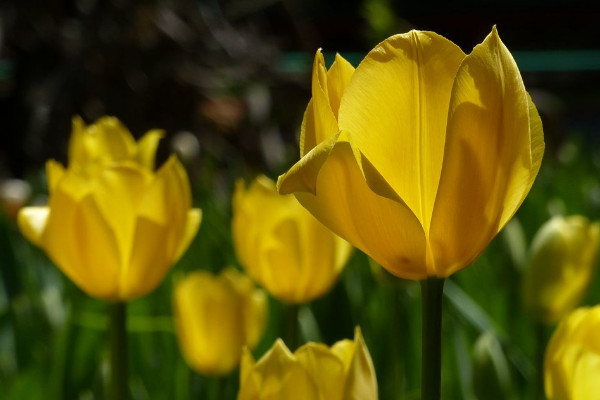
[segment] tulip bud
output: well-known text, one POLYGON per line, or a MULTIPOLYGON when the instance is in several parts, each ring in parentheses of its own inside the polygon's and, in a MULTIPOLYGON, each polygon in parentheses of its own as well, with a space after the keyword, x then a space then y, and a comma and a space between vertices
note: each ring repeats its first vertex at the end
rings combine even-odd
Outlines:
POLYGON ((195 271, 178 283, 174 291, 173 306, 178 339, 181 351, 188 364, 198 373, 212 375, 223 375, 231 372, 239 363, 243 346, 254 348, 260 340, 265 327, 268 309, 267 297, 262 290, 255 288, 251 280, 232 268, 227 268, 217 277, 206 271, 195 271))
POLYGON ((497 339, 492 332, 487 332, 479 336, 475 344, 473 352, 473 387, 475 396, 481 400, 505 400, 511 397, 511 381, 510 372, 507 361, 501 346, 497 339))
POLYGON ((595 267, 600 227, 598 223, 591 223, 585 218, 581 216, 575 216, 565 217, 557 216, 545 223, 534 237, 531 248, 529 265, 525 272, 522 290, 525 308, 540 321, 547 324, 554 323, 577 306, 584 296, 590 283, 595 267))
POLYGON ((233 200, 233 219, 232 226, 234 246, 239 260, 249 275, 263 286, 273 296, 288 303, 300 303, 307 302, 326 293, 337 280, 351 253, 351 246, 326 228, 304 209, 292 195, 282 196, 277 193, 274 182, 261 175, 246 189, 242 181, 237 182, 233 200))
POLYGON ((67 168, 52 160, 47 162, 46 169, 49 192, 49 204, 45 207, 28 207, 21 209, 18 217, 19 227, 26 238, 43 249, 59 268, 83 290, 91 296, 112 301, 126 301, 147 294, 156 288, 172 265, 180 258, 197 232, 201 218, 201 210, 191 208, 191 193, 186 172, 176 157, 171 157, 158 171, 154 171, 155 154, 162 132, 154 130, 147 132, 137 143, 129 131, 116 118, 105 117, 86 127, 80 118, 73 118, 73 129, 69 145, 69 164, 67 168))
POLYGON ((248 350, 244 351, 241 367, 238 400, 260 400, 268 398, 292 400, 322 399, 331 400, 377 400, 378 396, 376 376, 368 350, 363 340, 360 329, 356 328, 354 341, 342 340, 330 347, 317 343, 308 343, 292 354, 279 338, 270 350, 256 363, 248 350))
POLYGON ((591 400, 599 398, 600 390, 600 305, 592 308, 579 308, 563 319, 553 335, 546 350, 544 362, 544 381, 547 400, 591 400))

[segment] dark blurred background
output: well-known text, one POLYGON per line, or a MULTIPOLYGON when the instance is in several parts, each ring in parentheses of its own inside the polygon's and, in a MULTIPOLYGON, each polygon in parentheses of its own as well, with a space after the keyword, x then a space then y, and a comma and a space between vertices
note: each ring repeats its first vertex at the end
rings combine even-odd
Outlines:
MULTIPOLYGON (((373 45, 390 35, 414 28, 437 31, 468 51, 488 34, 494 23, 520 65, 526 83, 543 114, 553 115, 546 128, 550 146, 573 126, 595 143, 600 105, 600 5, 584 1, 471 1, 439 2, 374 0, 326 1, 271 0, 189 1, 180 0, 146 1, 113 0, 41 1, 2 1, 0 17, 0 109, 2 124, 0 152, 0 177, 22 177, 49 158, 65 159, 71 116, 79 114, 89 123, 106 114, 120 117, 137 138, 145 131, 155 127, 164 128, 171 139, 178 132, 192 133, 205 157, 214 157, 219 167, 233 167, 227 163, 240 162, 247 167, 279 173, 288 165, 304 107, 310 96, 310 64, 315 50, 321 46, 326 53, 340 52, 356 64, 373 45), (236 157, 221 157, 232 149, 236 157)), ((170 151, 164 144, 161 149, 163 155, 170 151)))

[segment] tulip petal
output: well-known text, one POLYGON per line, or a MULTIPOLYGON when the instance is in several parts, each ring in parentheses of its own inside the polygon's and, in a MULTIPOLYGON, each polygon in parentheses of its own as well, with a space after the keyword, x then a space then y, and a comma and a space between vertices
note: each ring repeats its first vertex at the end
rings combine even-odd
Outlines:
POLYGON ((345 391, 344 400, 353 400, 378 399, 377 379, 376 381, 375 370, 371 358, 362 336, 360 328, 356 327, 354 340, 355 344, 354 354, 348 371, 345 391))
POLYGON ((248 347, 243 347, 242 354, 240 363, 239 386, 241 387, 245 386, 246 382, 248 378, 251 374, 252 369, 254 368, 255 362, 254 358, 251 352, 248 347))
POLYGON ((40 246, 40 241, 46 226, 50 210, 48 207, 26 207, 19 210, 18 217, 18 224, 21 231, 26 238, 33 243, 40 246))
POLYGON ((282 341, 278 339, 270 350, 257 362, 242 386, 238 395, 238 400, 252 400, 281 399, 292 400, 321 399, 319 392, 314 382, 302 366, 290 352, 282 341))
POLYGON ((573 383, 573 391, 571 399, 574 400, 586 400, 597 399, 600 394, 600 380, 597 378, 600 377, 600 354, 596 354, 591 352, 585 352, 579 359, 575 369, 573 372, 574 376, 573 383))
POLYGON ((342 97, 355 70, 353 66, 339 54, 336 54, 334 61, 327 73, 327 80, 328 94, 330 105, 335 117, 337 118, 342 97))
POLYGON ((427 275, 425 268, 425 236, 419 221, 403 203, 380 196, 371 191, 356 160, 354 151, 349 143, 339 135, 320 144, 304 157, 285 174, 280 177, 278 182, 279 192, 283 194, 294 192, 299 202, 321 222, 335 233, 362 250, 395 275, 408 279, 424 279, 427 275))
MULTIPOLYGON (((464 54, 459 47, 448 40, 432 32, 411 31, 405 34, 392 36, 381 43, 370 52, 356 69, 342 99, 338 117, 339 129, 348 132, 351 141, 386 180, 398 197, 402 199, 418 218, 427 234, 437 190, 443 158, 448 108, 453 81, 464 54)), ((389 192, 379 192, 366 175, 370 187, 379 194, 388 197, 389 192)))
POLYGON ((139 168, 126 165, 115 165, 115 166, 103 169, 94 184, 93 194, 105 220, 115 233, 123 261, 123 265, 126 265, 131 253, 131 245, 135 229, 137 211, 141 204, 152 176, 146 171, 139 168))
POLYGON ((51 195, 61 179, 65 176, 66 169, 59 163, 54 160, 50 160, 46 162, 46 176, 48 187, 49 193, 51 195))
POLYGON ((344 386, 340 384, 345 381, 345 370, 344 363, 335 355, 330 350, 327 346, 319 343, 309 343, 298 349, 295 353, 296 358, 308 373, 319 389, 322 399, 333 400, 343 400, 344 386))
POLYGON ((41 239, 41 244, 49 256, 59 268, 83 290, 91 296, 108 300, 117 300, 116 290, 121 261, 115 235, 104 218, 93 196, 89 194, 76 203, 64 190, 57 189, 53 195, 49 204, 50 211, 47 222, 46 228, 41 239))
POLYGON ((178 247, 171 262, 176 263, 186 251, 196 235, 200 226, 202 219, 202 209, 192 209, 188 211, 183 237, 180 240, 178 247))
POLYGON ((150 171, 154 171, 156 149, 157 150, 159 142, 164 136, 164 130, 150 130, 138 141, 137 146, 137 159, 140 164, 150 171))
MULTIPOLYGON (((530 110, 527 96, 516 64, 494 29, 491 34, 466 57, 457 74, 450 104, 444 161, 433 215, 430 239, 437 276, 446 277, 474 261, 517 208, 529 189, 535 167, 532 161, 532 140, 530 136, 530 110)), ((533 128, 536 139, 535 157, 540 156, 538 123, 534 121, 533 128)))
MULTIPOLYGON (((334 135, 338 132, 338 126, 335 114, 330 103, 328 91, 328 75, 323 56, 320 49, 316 53, 313 66, 312 87, 312 99, 310 100, 306 110, 301 128, 300 143, 300 151, 302 156, 324 140, 334 135)), ((343 71, 347 70, 343 67, 335 69, 341 72, 332 72, 336 77, 339 84, 343 81, 343 71)))
POLYGON ((83 121, 80 117, 74 117, 71 139, 69 145, 69 166, 82 165, 90 161, 98 161, 104 159, 116 161, 130 160, 134 158, 136 150, 136 145, 132 135, 128 130, 117 118, 111 117, 103 117, 99 119, 93 124, 86 127, 83 121))

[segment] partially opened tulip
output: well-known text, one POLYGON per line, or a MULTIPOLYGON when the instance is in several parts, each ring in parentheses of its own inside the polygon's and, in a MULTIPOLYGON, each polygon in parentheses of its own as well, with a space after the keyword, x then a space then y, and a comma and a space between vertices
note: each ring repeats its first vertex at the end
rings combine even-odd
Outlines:
POLYGON ((294 304, 307 302, 326 293, 337 280, 351 253, 352 247, 324 226, 302 207, 292 195, 283 196, 278 194, 274 182, 264 176, 259 176, 247 189, 242 181, 238 181, 233 198, 233 217, 232 226, 234 247, 241 263, 249 275, 263 286, 273 296, 285 302, 294 304))
POLYGON ((544 381, 547 400, 600 400, 600 305, 592 308, 582 308, 578 309, 562 320, 547 346, 544 362, 544 381))
POLYGON ((512 217, 526 197, 540 168, 544 147, 542 124, 536 108, 525 88, 515 61, 494 29, 468 56, 452 42, 432 32, 414 31, 393 36, 378 44, 355 69, 339 55, 327 71, 322 54, 317 52, 313 66, 312 97, 305 112, 301 130, 299 161, 278 180, 278 191, 283 194, 294 194, 301 204, 328 228, 363 251, 394 275, 403 278, 423 281, 423 324, 422 399, 440 399, 440 324, 443 279, 471 264, 512 217))
POLYGON ((46 169, 49 192, 49 202, 47 207, 30 207, 22 209, 19 215, 19 224, 22 232, 29 240, 43 249, 60 269, 84 291, 92 297, 114 301, 127 301, 153 291, 186 249, 196 233, 200 223, 201 213, 199 209, 191 209, 191 194, 187 175, 177 158, 171 157, 158 171, 154 171, 155 152, 162 133, 155 130, 147 132, 136 144, 130 132, 115 118, 105 117, 86 127, 80 118, 73 118, 73 129, 69 145, 69 164, 67 169, 54 160, 47 161, 46 169))
POLYGON ((257 345, 263 333, 267 319, 268 305, 266 294, 262 290, 255 288, 250 279, 232 268, 227 268, 218 277, 206 271, 195 271, 178 283, 174 291, 173 304, 175 320, 180 348, 188 364, 200 374, 215 375, 223 375, 231 372, 239 364, 243 347, 247 346, 252 349, 257 345))
POLYGON ((270 350, 259 360, 255 361, 249 351, 245 351, 242 360, 240 376, 240 388, 237 400, 260 400, 275 399, 298 400, 376 400, 378 395, 375 371, 368 351, 359 328, 356 328, 354 341, 344 340, 337 342, 330 348, 322 344, 308 343, 292 354, 279 338, 270 350))
POLYGON ((592 223, 585 217, 576 215, 567 217, 558 216, 553 218, 543 225, 533 239, 531 250, 530 261, 524 274, 522 291, 525 307, 531 314, 541 322, 548 324, 554 323, 571 311, 581 302, 591 282, 595 268, 600 231, 600 224, 592 223))
POLYGON ((355 69, 338 54, 330 70, 326 70, 322 54, 317 52, 313 68, 312 98, 306 110, 301 130, 300 161, 278 179, 279 193, 294 193, 302 205, 330 229, 366 253, 390 272, 402 278, 420 280, 430 277, 445 278, 472 263, 514 214, 527 195, 540 168, 544 146, 542 127, 538 113, 525 88, 516 64, 494 28, 490 35, 467 56, 450 41, 432 32, 415 31, 393 36, 376 46, 355 69))

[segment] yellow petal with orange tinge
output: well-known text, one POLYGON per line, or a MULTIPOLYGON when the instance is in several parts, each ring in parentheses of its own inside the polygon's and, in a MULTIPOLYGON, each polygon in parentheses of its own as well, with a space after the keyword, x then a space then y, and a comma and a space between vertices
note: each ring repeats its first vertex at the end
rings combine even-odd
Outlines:
MULTIPOLYGON (((450 104, 444 161, 432 221, 430 240, 437 269, 436 276, 446 277, 473 262, 517 209, 530 187, 535 163, 539 169, 539 160, 532 161, 529 108, 528 97, 515 62, 494 29, 491 34, 466 57, 457 74, 450 104)), ((534 153, 537 158, 542 156, 538 142, 534 153)), ((533 130, 538 131, 536 121, 533 130)))
POLYGON ((314 343, 308 343, 300 348, 295 352, 295 356, 302 365, 317 386, 322 399, 339 400, 343 400, 344 386, 339 383, 345 382, 346 377, 344 365, 343 361, 336 356, 328 347, 322 344, 314 343))
POLYGON ((425 264, 425 235, 417 218, 404 204, 375 194, 368 186, 358 165, 350 143, 343 141, 332 144, 326 141, 320 144, 285 174, 280 177, 278 183, 279 191, 283 194, 293 192, 302 205, 308 210, 321 222, 335 233, 362 250, 392 273, 407 279, 424 279, 427 275, 425 264))
MULTIPOLYGON (((419 220, 427 234, 437 190, 444 153, 444 142, 446 134, 446 122, 451 89, 456 73, 464 55, 460 48, 448 40, 432 32, 411 31, 405 34, 392 36, 375 47, 358 66, 342 98, 338 120, 340 130, 347 132, 351 142, 368 160, 419 220)), ((377 186, 370 185, 374 191, 377 186)))
POLYGON ((137 159, 140 165, 153 172, 155 163, 155 157, 159 142, 164 136, 164 130, 151 130, 146 133, 137 143, 137 159))
POLYGON ((18 224, 21 231, 28 240, 37 245, 40 245, 41 236, 45 230, 50 210, 48 207, 26 207, 19 210, 18 217, 18 224))

